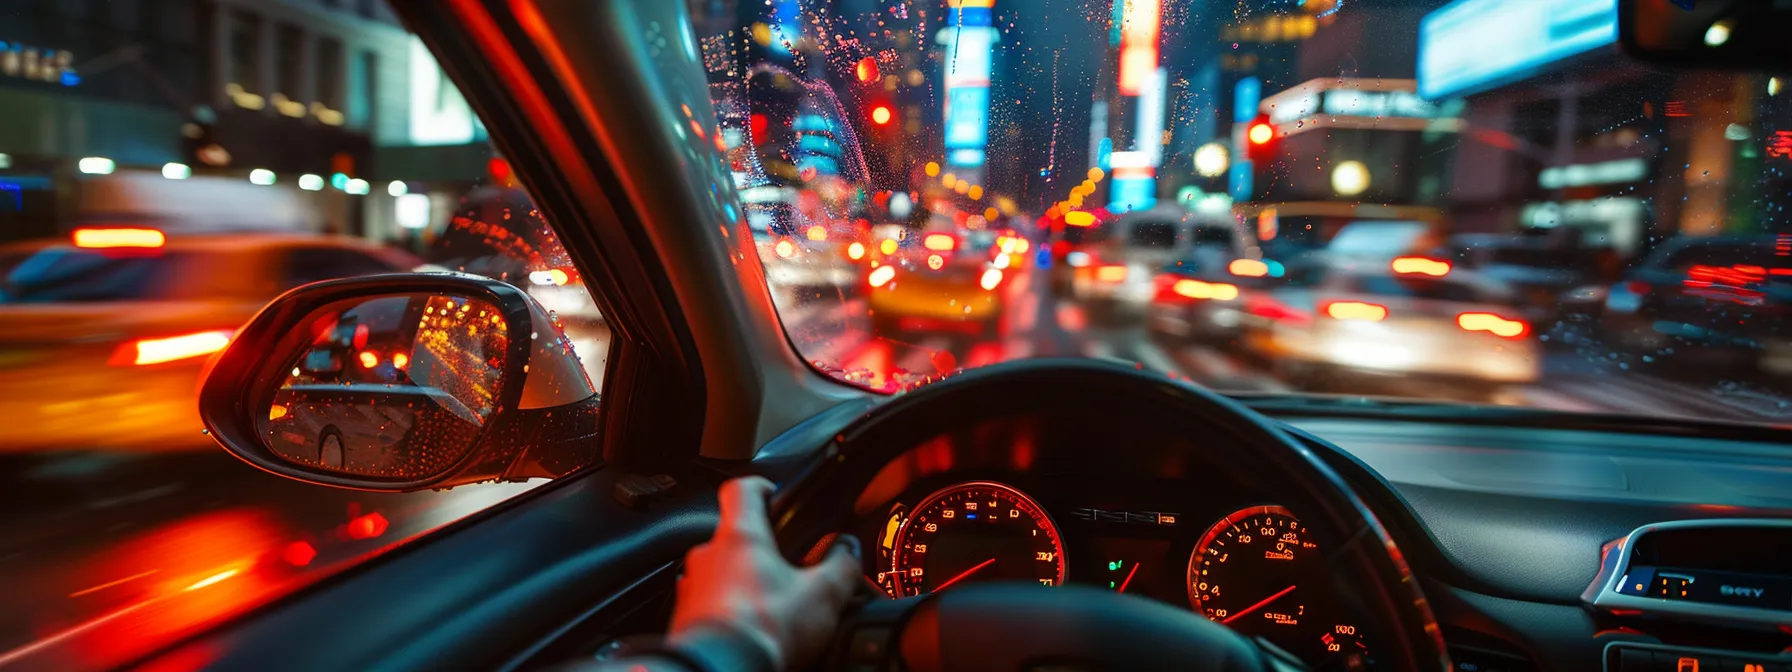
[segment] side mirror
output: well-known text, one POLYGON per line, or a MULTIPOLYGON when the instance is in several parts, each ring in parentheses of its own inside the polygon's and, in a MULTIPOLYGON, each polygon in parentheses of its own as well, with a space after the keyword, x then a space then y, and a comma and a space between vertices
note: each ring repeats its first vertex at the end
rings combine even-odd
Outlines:
POLYGON ((446 488, 474 482, 560 476, 598 461, 597 425, 599 396, 557 326, 525 292, 505 283, 469 275, 416 273, 384 275, 312 283, 284 293, 253 318, 219 357, 200 389, 200 414, 211 436, 231 453, 264 470, 306 482, 353 489, 394 492, 446 488))
POLYGON ((1619 0, 1619 38, 1625 53, 1640 60, 1669 66, 1780 70, 1792 65, 1792 41, 1785 39, 1788 29, 1792 29, 1792 0, 1619 0))

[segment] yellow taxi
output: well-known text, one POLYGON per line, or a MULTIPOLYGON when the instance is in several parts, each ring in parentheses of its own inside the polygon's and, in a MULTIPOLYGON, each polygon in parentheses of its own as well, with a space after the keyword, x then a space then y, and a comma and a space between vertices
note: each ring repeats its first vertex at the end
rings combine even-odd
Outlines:
POLYGON ((201 434, 195 397, 202 367, 260 307, 286 289, 324 279, 410 270, 421 263, 408 254, 356 238, 280 233, 178 235, 149 227, 78 227, 67 240, 20 243, 0 248, 0 414, 8 428, 0 434, 0 453, 97 448, 153 451, 213 449, 212 442, 201 434))
POLYGON ((880 239, 876 264, 865 269, 867 300, 874 334, 885 337, 907 332, 926 331, 958 332, 979 336, 994 336, 999 330, 1004 309, 1005 281, 1019 269, 1010 266, 1010 257, 994 248, 993 234, 934 231, 911 236, 880 239))

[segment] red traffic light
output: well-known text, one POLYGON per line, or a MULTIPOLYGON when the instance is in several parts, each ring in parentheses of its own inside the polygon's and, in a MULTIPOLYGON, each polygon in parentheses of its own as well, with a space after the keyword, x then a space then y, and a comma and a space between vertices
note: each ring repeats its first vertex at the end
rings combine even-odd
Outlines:
POLYGON ((1258 121, 1250 125, 1247 131, 1247 138, 1250 143, 1254 145, 1265 145, 1269 143, 1274 139, 1275 133, 1274 127, 1270 123, 1258 121))
POLYGON ((870 113, 871 120, 875 124, 881 126, 889 124, 894 119, 894 114, 891 108, 886 105, 879 104, 873 107, 870 113))

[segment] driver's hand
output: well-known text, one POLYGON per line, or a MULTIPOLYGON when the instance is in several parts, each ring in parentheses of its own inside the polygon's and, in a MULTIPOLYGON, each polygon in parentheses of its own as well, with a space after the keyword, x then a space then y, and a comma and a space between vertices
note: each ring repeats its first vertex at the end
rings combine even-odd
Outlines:
POLYGON ((776 487, 761 477, 746 477, 726 482, 719 491, 721 521, 712 540, 694 547, 687 555, 668 635, 671 644, 679 646, 681 638, 708 628, 723 628, 763 644, 777 669, 803 669, 824 652, 861 571, 858 540, 844 534, 824 560, 806 569, 793 566, 782 557, 774 541, 766 503, 776 487))

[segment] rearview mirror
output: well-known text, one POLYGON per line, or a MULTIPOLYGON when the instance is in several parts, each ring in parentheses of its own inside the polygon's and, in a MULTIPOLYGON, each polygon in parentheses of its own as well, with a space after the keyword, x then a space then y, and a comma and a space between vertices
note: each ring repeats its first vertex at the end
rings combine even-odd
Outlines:
POLYGON ((1782 69, 1792 65, 1792 41, 1784 38, 1792 24, 1792 0, 1619 0, 1619 36, 1625 52, 1639 60, 1673 66, 1742 69, 1782 69))
POLYGON ((502 282, 461 274, 398 274, 314 283, 288 292, 264 308, 225 350, 201 386, 201 415, 211 435, 233 454, 268 471, 313 483, 366 490, 405 491, 491 480, 519 480, 562 475, 596 461, 597 394, 557 326, 525 292, 502 282))

